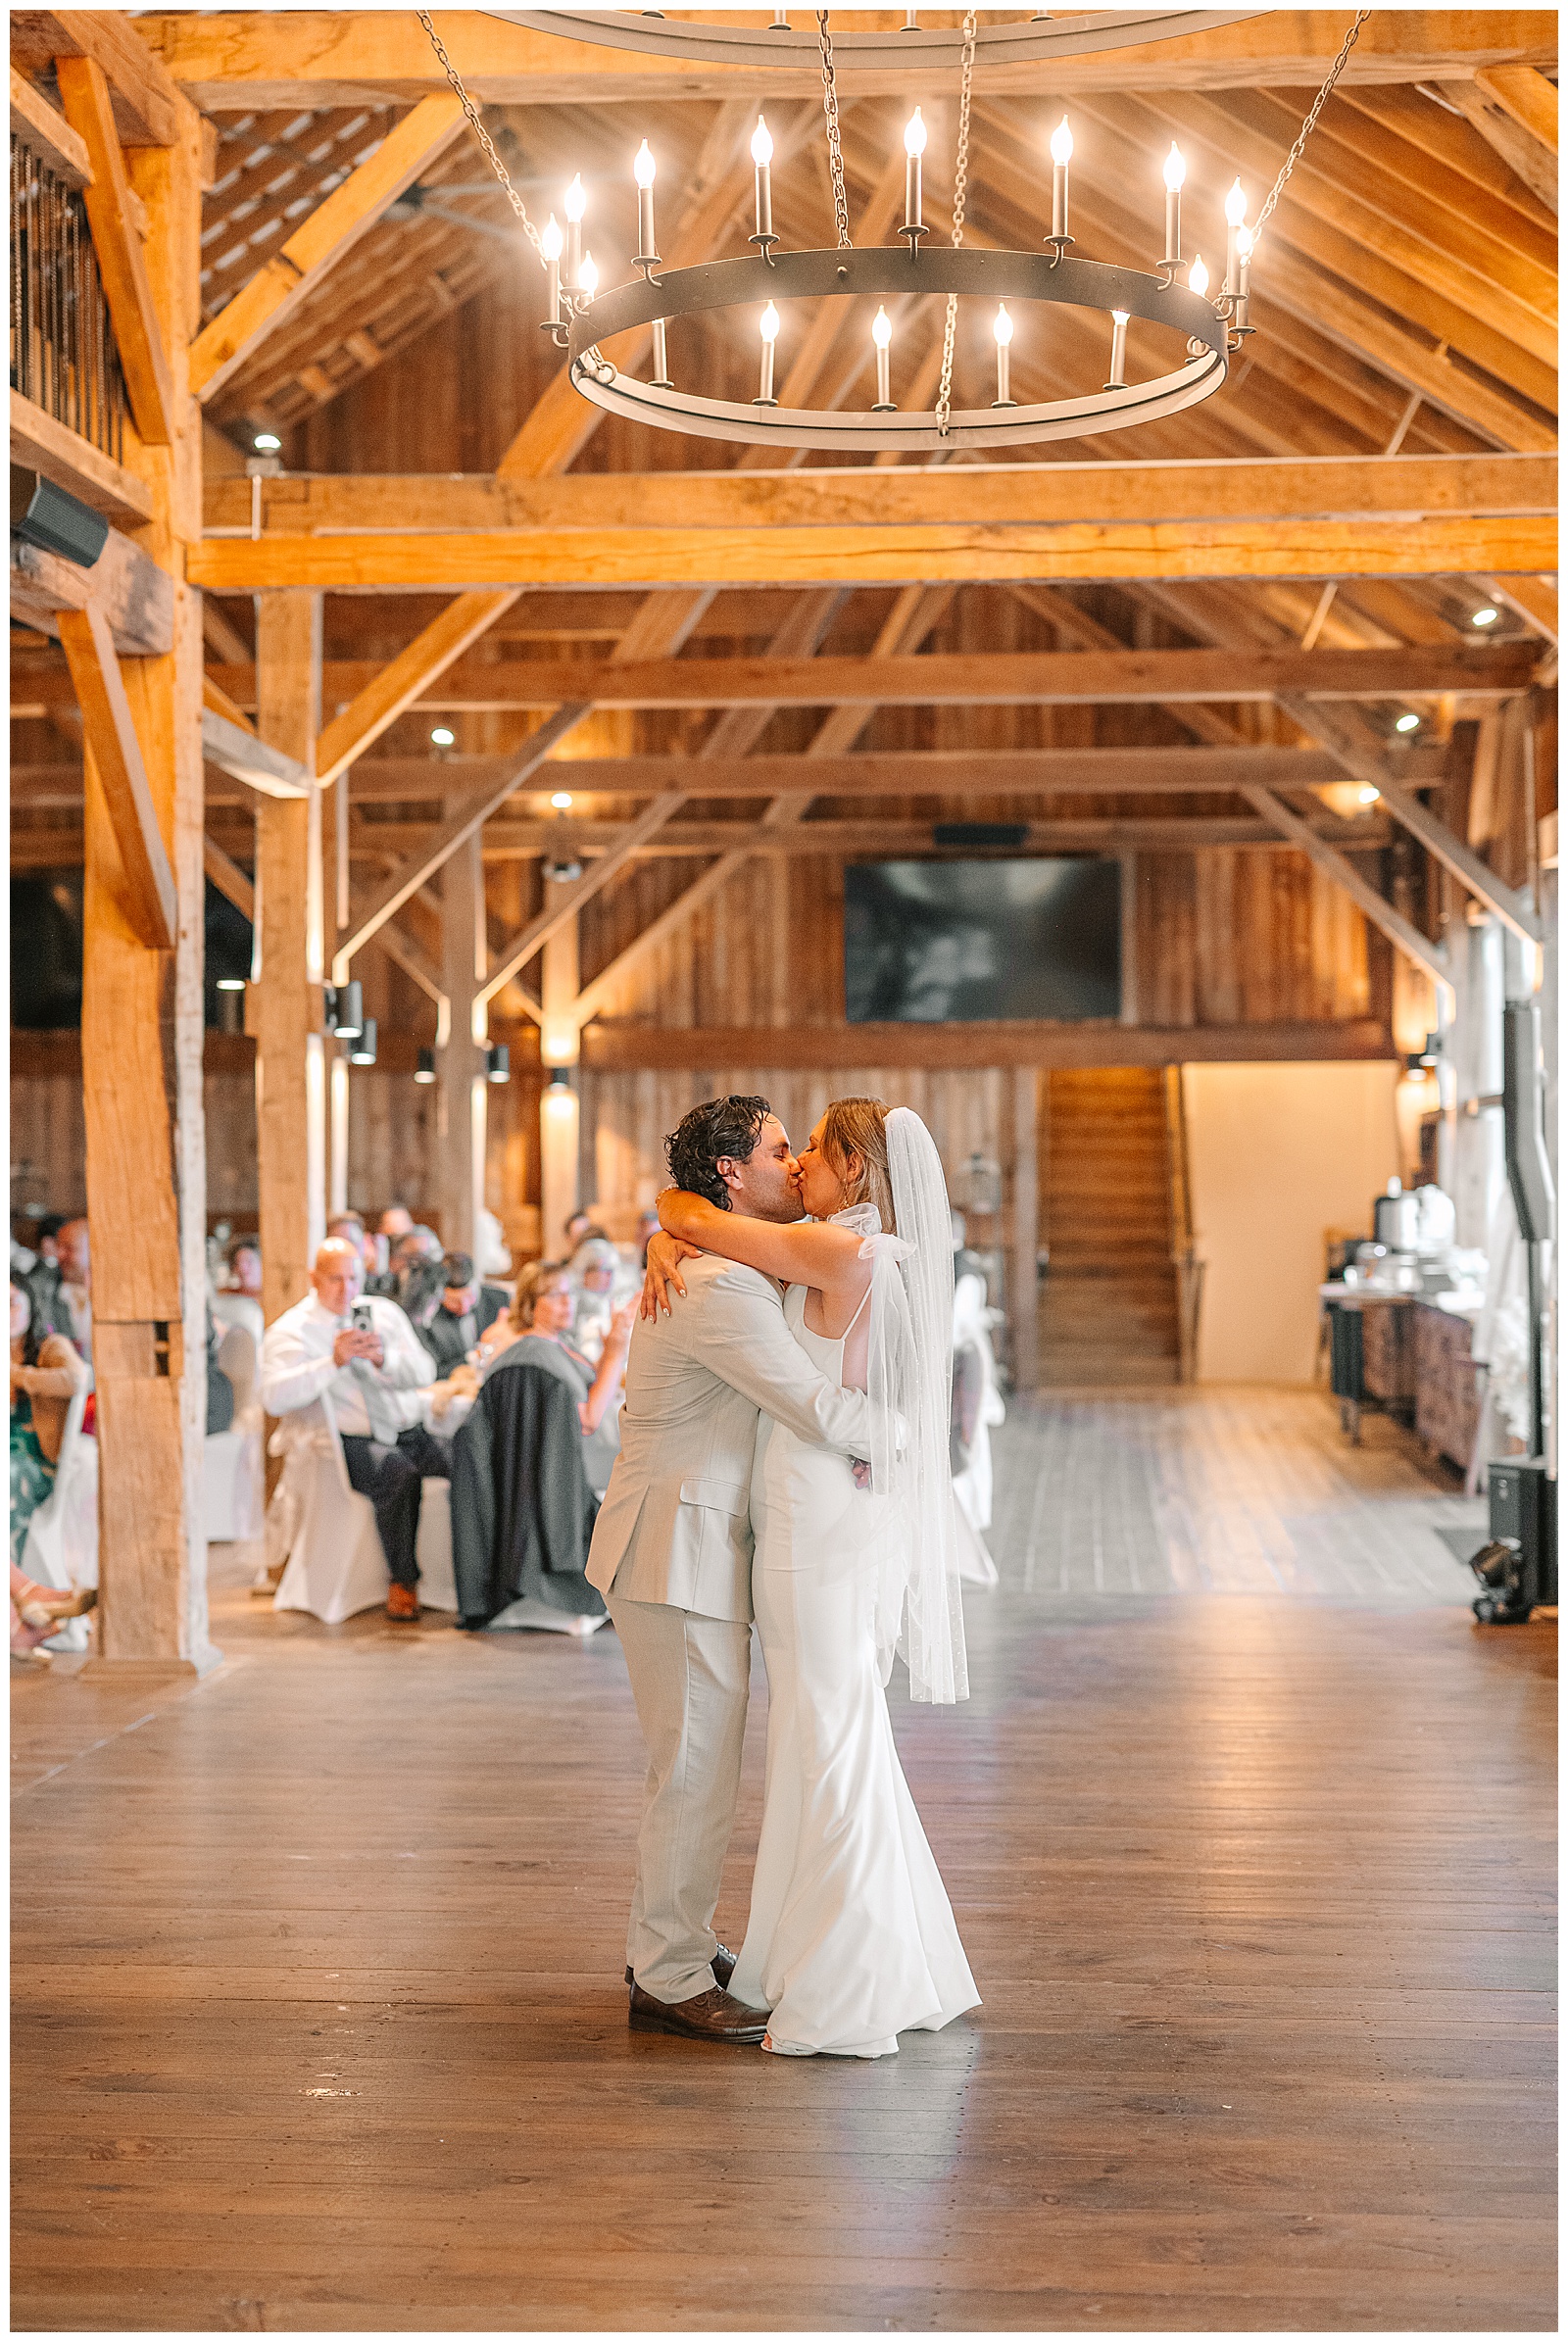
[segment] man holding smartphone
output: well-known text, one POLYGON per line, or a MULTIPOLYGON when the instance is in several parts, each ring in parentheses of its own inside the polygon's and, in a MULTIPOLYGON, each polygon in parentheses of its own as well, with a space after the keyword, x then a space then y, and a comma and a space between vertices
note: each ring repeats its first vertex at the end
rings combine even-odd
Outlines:
POLYGON ((371 1499, 391 1577, 386 1615, 400 1624, 418 1621, 416 1543, 422 1478, 450 1478, 450 1455, 423 1423, 420 1391, 434 1380, 435 1366, 398 1304, 381 1296, 362 1297, 363 1262, 357 1245, 339 1237, 322 1244, 311 1274, 312 1294, 283 1313, 266 1333, 262 1348, 261 1392, 267 1413, 283 1419, 286 1438, 308 1437, 336 1428, 352 1488, 371 1499))

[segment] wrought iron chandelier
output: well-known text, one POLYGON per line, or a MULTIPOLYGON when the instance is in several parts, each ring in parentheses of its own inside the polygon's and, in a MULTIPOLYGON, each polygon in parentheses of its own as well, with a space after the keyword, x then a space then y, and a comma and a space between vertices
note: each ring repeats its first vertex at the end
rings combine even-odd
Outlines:
MULTIPOLYGON (((761 113, 750 147, 755 170, 755 255, 664 271, 655 235, 656 160, 645 138, 633 162, 638 222, 635 280, 604 291, 583 229, 587 204, 579 173, 564 193, 564 232, 552 214, 542 231, 530 220, 425 11, 418 12, 451 82, 547 274, 545 330, 567 357, 571 383, 591 403, 633 419, 701 438, 786 447, 912 452, 1015 446, 1104 433, 1177 413, 1217 393, 1250 326, 1248 278, 1257 240, 1370 12, 1359 10, 1253 226, 1247 225, 1248 199, 1239 176, 1225 201, 1225 268, 1217 285, 1200 253, 1186 263, 1181 226, 1185 161, 1174 143, 1164 165, 1164 248, 1154 274, 1076 257, 1070 226, 1071 125, 1064 115, 1051 139, 1051 225, 1040 252, 964 248, 972 85, 981 39, 1079 31, 1087 47, 1108 20, 1061 20, 980 32, 977 10, 964 15, 961 35, 939 34, 959 57, 959 105, 950 246, 928 245, 921 172, 927 134, 917 106, 905 131, 906 196, 900 245, 855 248, 851 237, 839 125, 835 45, 825 9, 814 16, 837 236, 834 249, 785 253, 772 224, 772 140, 761 113), (868 330, 875 363, 876 401, 851 414, 780 406, 774 391, 781 304, 843 296, 877 304, 868 330), (1022 406, 1010 396, 1011 304, 1055 304, 1103 313, 1108 321, 1106 378, 1097 394, 1022 406), (711 312, 750 308, 758 319, 759 392, 750 403, 717 399, 675 384, 668 356, 668 323, 711 312), (940 384, 931 412, 902 412, 890 396, 891 304, 922 295, 946 295, 940 384), (986 406, 955 409, 952 399, 959 298, 995 300, 996 397, 986 406), (1171 331, 1184 349, 1178 362, 1153 377, 1127 381, 1127 329, 1132 317, 1171 331), (650 328, 652 377, 641 380, 605 357, 601 342, 639 328, 650 328)), ((563 32, 605 19, 488 11, 563 32)), ((695 32, 712 42, 727 28, 660 24, 649 38, 695 32)), ((613 23, 617 45, 638 45, 625 24, 613 23)), ((869 34, 858 41, 898 42, 899 34, 869 34)))

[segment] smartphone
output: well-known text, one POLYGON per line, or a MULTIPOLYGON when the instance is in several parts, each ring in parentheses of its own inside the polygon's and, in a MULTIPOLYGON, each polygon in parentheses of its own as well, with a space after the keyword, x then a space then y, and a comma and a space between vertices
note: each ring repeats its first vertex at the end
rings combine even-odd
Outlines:
POLYGON ((357 1332, 369 1333, 373 1331, 372 1315, 368 1302, 362 1300, 354 1303, 351 1313, 351 1329, 357 1332))

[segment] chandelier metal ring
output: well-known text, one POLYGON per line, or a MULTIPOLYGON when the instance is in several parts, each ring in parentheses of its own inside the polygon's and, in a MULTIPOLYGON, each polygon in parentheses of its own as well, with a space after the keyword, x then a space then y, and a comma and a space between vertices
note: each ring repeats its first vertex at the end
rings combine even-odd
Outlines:
POLYGON ((605 290, 573 313, 568 344, 571 382, 586 399, 622 416, 698 436, 754 444, 872 451, 893 446, 912 452, 1074 438, 1174 414, 1206 398, 1222 385, 1228 369, 1229 325, 1211 301, 1156 275, 1069 257, 927 245, 916 258, 907 249, 876 247, 794 252, 714 262, 605 290), (1061 304, 1136 317, 1182 334, 1191 354, 1181 367, 1135 384, 1046 404, 953 411, 946 433, 930 412, 839 414, 713 400, 622 373, 597 346, 614 335, 662 320, 756 304, 834 297, 888 299, 950 294, 1061 304))
MULTIPOLYGON (((745 26, 663 20, 652 13, 527 9, 483 12, 529 29, 579 41, 672 59, 727 64, 752 70, 790 67, 808 72, 816 63, 815 33, 778 22, 745 26)), ((1251 9, 1220 12, 1153 9, 1062 17, 1031 16, 1012 23, 980 27, 976 42, 976 73, 983 78, 987 68, 1051 63, 1066 57, 1144 45, 1227 26, 1267 12, 1251 9)), ((964 40, 958 28, 926 26, 915 22, 899 30, 836 32, 835 51, 842 71, 920 73, 959 65, 964 40)))

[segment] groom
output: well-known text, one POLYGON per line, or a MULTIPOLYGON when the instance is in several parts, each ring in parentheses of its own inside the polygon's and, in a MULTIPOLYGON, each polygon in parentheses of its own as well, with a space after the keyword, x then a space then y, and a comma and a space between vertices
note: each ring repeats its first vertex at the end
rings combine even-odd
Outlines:
MULTIPOLYGON (((780 1288, 761 1272, 707 1254, 684 1265, 686 1292, 667 1315, 637 1323, 628 1356, 620 1450, 593 1535, 587 1576, 607 1600, 625 1657, 650 1759, 628 1939, 631 2026, 742 2046, 760 2043, 766 2019, 726 1992, 734 1958, 717 1944, 711 1926, 736 1803, 750 1679, 752 1533, 748 1505, 756 1433, 762 1410, 808 1441, 856 1457, 870 1454, 865 1394, 836 1388, 817 1373, 785 1325, 780 1288)), ((673 1182, 720 1206, 760 1219, 789 1224, 803 1217, 788 1136, 762 1097, 728 1096, 693 1108, 665 1145, 673 1182)))

